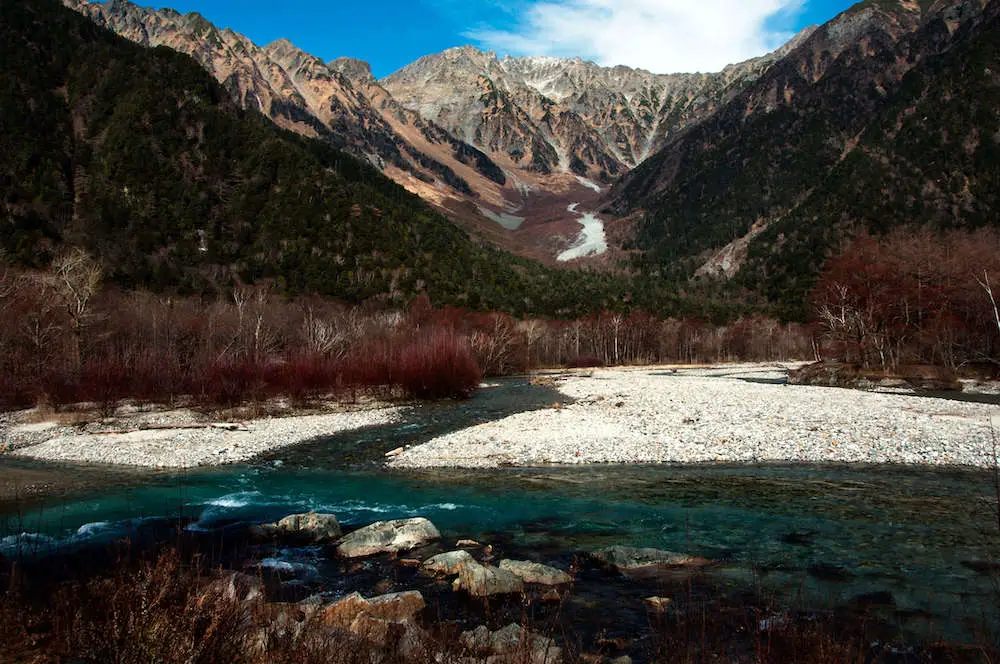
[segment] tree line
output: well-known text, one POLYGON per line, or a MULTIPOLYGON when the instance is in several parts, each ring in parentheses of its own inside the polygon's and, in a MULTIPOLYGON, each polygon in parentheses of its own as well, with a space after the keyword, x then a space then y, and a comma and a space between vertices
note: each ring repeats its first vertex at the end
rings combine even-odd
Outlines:
POLYGON ((281 396, 304 402, 320 396, 355 396, 364 391, 384 396, 437 397, 467 396, 483 375, 512 375, 544 367, 795 359, 811 353, 811 332, 806 325, 782 323, 756 314, 722 326, 698 319, 661 318, 641 311, 627 313, 607 311, 576 319, 522 318, 455 307, 435 308, 426 294, 396 309, 375 301, 357 306, 317 295, 289 297, 265 282, 235 288, 224 296, 200 297, 122 289, 103 281, 103 265, 82 250, 73 249, 59 255, 45 270, 0 269, 0 406, 7 408, 46 404, 56 407, 87 401, 111 407, 124 399, 161 403, 186 403, 208 407, 227 406, 281 396))
POLYGON ((1000 278, 1000 232, 988 227, 973 231, 896 230, 882 236, 861 235, 827 263, 810 298, 820 331, 824 356, 861 366, 892 370, 904 365, 931 364, 955 370, 970 366, 1000 367, 1000 319, 997 314, 997 289, 1000 278))

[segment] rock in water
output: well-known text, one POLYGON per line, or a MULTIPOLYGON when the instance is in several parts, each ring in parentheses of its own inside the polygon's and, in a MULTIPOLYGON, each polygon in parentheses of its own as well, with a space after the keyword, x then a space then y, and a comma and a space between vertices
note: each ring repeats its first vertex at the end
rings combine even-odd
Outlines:
POLYGON ((499 565, 500 569, 510 572, 527 583, 532 583, 544 585, 559 585, 571 583, 573 579, 568 573, 550 566, 528 561, 508 560, 502 560, 499 565))
POLYGON ((701 566, 711 563, 707 559, 686 554, 665 551, 652 548, 642 548, 622 546, 611 546, 592 553, 591 556, 602 563, 619 571, 626 571, 649 567, 694 567, 701 566))
POLYGON ((467 565, 474 565, 479 563, 466 551, 461 550, 438 554, 425 561, 422 566, 426 570, 435 574, 450 575, 459 574, 462 568, 467 565))
POLYGON ((321 514, 313 512, 302 514, 295 514, 287 516, 274 524, 263 524, 251 528, 251 534, 258 537, 271 537, 290 536, 318 544, 335 541, 341 537, 342 532, 335 515, 331 514, 321 514))
POLYGON ((440 532, 426 517, 377 522, 346 535, 338 542, 337 551, 342 557, 351 558, 367 556, 383 553, 393 553, 416 548, 440 539, 440 532))
POLYGON ((480 597, 524 592, 524 584, 521 579, 508 571, 494 567, 475 563, 462 566, 454 586, 456 590, 464 590, 473 596, 480 597))

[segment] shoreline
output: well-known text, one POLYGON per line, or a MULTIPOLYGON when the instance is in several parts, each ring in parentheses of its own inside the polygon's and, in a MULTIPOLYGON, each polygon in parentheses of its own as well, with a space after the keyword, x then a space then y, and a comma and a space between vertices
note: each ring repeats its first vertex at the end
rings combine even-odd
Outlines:
MULTIPOLYGON (((783 384, 792 363, 758 363, 687 367, 673 365, 538 372, 531 377, 552 387, 562 398, 545 408, 522 412, 441 435, 422 444, 388 452, 385 468, 394 471, 447 469, 552 468, 592 465, 907 465, 917 467, 990 469, 993 465, 991 419, 1000 424, 1000 406, 904 393, 783 384)), ((35 411, 0 414, 0 434, 5 444, 0 459, 82 464, 106 470, 180 470, 248 462, 264 454, 322 437, 369 427, 386 426, 401 421, 411 406, 376 402, 350 406, 326 402, 324 410, 226 422, 186 409, 143 411, 126 407, 114 418, 84 417, 77 413, 42 414, 35 411)))
POLYGON ((441 436, 390 458, 387 465, 393 469, 537 467, 595 464, 856 464, 991 468, 994 464, 991 420, 1000 421, 1000 406, 904 394, 781 384, 788 367, 770 364, 689 369, 639 368, 595 369, 587 376, 549 377, 568 401, 543 410, 529 411, 441 436))

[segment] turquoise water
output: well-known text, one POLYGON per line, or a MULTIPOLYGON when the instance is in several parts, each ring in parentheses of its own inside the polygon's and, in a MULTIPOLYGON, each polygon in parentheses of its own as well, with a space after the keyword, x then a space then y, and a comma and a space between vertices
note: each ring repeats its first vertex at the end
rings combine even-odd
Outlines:
MULTIPOLYGON (((275 520, 290 513, 312 510, 334 513, 349 528, 388 518, 423 515, 435 522, 447 540, 470 538, 497 543, 504 553, 568 564, 574 555, 614 543, 650 546, 697 554, 719 562, 709 573, 722 585, 762 588, 790 602, 833 607, 874 592, 890 593, 895 604, 893 619, 905 624, 918 619, 922 629, 954 634, 986 607, 997 606, 997 593, 985 562, 997 560, 998 546, 994 491, 989 473, 968 470, 885 467, 790 467, 648 466, 518 469, 483 472, 386 472, 370 461, 400 443, 552 400, 544 391, 519 402, 517 397, 532 389, 514 381, 468 403, 431 406, 402 424, 313 442, 254 464, 178 474, 148 476, 95 488, 3 518, 0 551, 5 555, 86 545, 119 537, 142 527, 144 520, 172 517, 191 533, 216 532, 235 525, 275 520)), ((285 549, 268 554, 267 564, 308 577, 322 574, 321 550, 285 549)))

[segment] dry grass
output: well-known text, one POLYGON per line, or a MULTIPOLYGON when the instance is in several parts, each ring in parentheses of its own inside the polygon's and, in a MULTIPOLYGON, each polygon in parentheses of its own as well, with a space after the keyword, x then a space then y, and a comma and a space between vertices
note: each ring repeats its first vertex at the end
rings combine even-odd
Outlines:
MULTIPOLYGON (((533 633, 556 639, 562 650, 558 659, 546 658, 546 664, 598 664, 628 649, 636 657, 659 664, 733 663, 864 664, 906 662, 993 663, 1000 653, 985 647, 963 647, 937 643, 902 656, 887 647, 874 645, 865 620, 842 615, 799 615, 778 609, 682 597, 665 612, 650 612, 648 633, 630 644, 599 638, 584 640, 564 617, 562 603, 543 617, 534 618, 526 608, 519 621, 528 632, 500 656, 469 650, 459 637, 460 627, 446 620, 421 619, 420 639, 405 638, 401 630, 376 627, 372 632, 349 631, 324 622, 323 612, 306 606, 269 603, 253 593, 256 584, 250 579, 208 570, 170 550, 149 562, 123 566, 111 575, 62 584, 28 597, 17 592, 23 585, 13 584, 0 602, 0 661, 39 664, 74 662, 121 664, 468 664, 489 661, 493 664, 541 664, 533 633)), ((480 621, 491 621, 491 605, 483 604, 480 621)))

